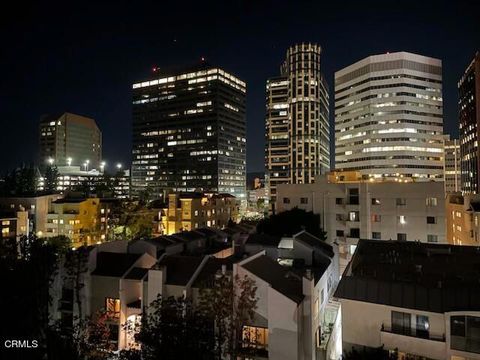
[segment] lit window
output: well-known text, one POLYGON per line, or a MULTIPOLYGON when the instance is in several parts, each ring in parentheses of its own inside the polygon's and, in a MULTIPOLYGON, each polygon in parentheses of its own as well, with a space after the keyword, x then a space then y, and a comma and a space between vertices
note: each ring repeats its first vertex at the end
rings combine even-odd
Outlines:
POLYGON ((3 222, 2 220, 2 225, 5 226, 9 226, 10 225, 10 221, 8 220, 4 220, 3 222))
POLYGON ((8 235, 9 233, 10 232, 8 227, 4 228, 2 228, 2 235, 8 235))
POLYGON ((120 312, 120 300, 115 298, 111 298, 107 297, 105 300, 105 309, 109 317, 118 318, 119 318, 120 312))
POLYGON ((406 223, 406 217, 404 215, 400 215, 399 217, 398 215, 398 223, 402 225, 405 225, 406 223))
POLYGON ((430 198, 426 198, 426 206, 437 206, 437 198, 433 197, 428 197, 430 198))
POLYGON ((242 334, 242 342, 243 347, 249 348, 253 348, 268 349, 268 328, 257 327, 249 326, 244 326, 242 334))

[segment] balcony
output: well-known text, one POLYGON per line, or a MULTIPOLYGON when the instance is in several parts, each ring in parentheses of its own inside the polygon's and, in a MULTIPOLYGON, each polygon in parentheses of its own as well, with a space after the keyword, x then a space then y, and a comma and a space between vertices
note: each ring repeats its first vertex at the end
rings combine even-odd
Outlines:
POLYGON ((412 328, 412 333, 401 334, 395 333, 390 327, 382 326, 380 332, 381 342, 387 350, 397 349, 402 352, 436 359, 445 358, 446 354, 446 344, 444 335, 437 335, 429 333, 424 334, 424 336, 418 336, 412 328))

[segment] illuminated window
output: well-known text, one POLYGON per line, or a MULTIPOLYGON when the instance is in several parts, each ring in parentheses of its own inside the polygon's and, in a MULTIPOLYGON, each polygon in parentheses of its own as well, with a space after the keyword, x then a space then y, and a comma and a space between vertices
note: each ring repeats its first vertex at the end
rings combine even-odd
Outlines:
POLYGON ((64 224, 64 220, 62 219, 60 219, 59 223, 62 224, 64 224))
POLYGON ((403 215, 401 215, 397 217, 398 221, 399 224, 401 225, 405 225, 406 223, 406 217, 403 215))
POLYGON ((108 316, 114 318, 119 318, 120 312, 120 300, 115 298, 111 298, 107 297, 106 299, 105 297, 105 309, 107 313, 108 316))
POLYGON ((243 347, 252 348, 268 349, 268 328, 248 326, 243 327, 242 337, 243 343, 243 347))
POLYGON ((430 198, 426 198, 426 206, 437 206, 437 198, 433 197, 428 197, 430 198))
POLYGON ((10 225, 10 221, 8 220, 4 220, 3 222, 2 220, 2 225, 5 226, 9 226, 10 225))
POLYGON ((371 204, 374 205, 379 205, 381 204, 380 199, 376 198, 372 198, 371 204))
POLYGON ((372 222, 381 222, 381 215, 376 214, 372 214, 372 222))
POLYGON ((4 228, 2 228, 2 235, 8 235, 9 233, 10 232, 8 227, 4 228))

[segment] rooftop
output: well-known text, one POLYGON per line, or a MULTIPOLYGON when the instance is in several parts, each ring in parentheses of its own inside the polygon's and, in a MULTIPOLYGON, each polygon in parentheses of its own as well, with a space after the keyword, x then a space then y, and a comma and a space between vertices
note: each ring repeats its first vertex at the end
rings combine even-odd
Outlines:
POLYGON ((416 242, 406 242, 371 240, 360 240, 353 258, 344 273, 334 296, 341 298, 419 310, 442 313, 450 311, 459 311, 480 310, 480 247, 431 244, 416 242))
POLYGON ((130 268, 141 255, 141 254, 114 253, 111 252, 98 252, 96 262, 96 267, 92 274, 93 275, 101 276, 120 277, 124 275, 126 271, 130 268))
POLYGON ((216 273, 222 270, 222 265, 226 265, 226 270, 231 272, 233 268, 233 263, 237 260, 233 257, 223 258, 221 259, 213 257, 210 257, 204 265, 192 285, 192 287, 198 287, 209 286, 209 284, 212 284, 216 273))
POLYGON ((305 231, 303 231, 293 236, 295 237, 294 238, 308 245, 313 248, 317 248, 320 249, 325 252, 325 254, 332 258, 334 257, 334 254, 333 247, 324 241, 309 233, 305 231))
POLYGON ((279 236, 272 235, 266 234, 261 234, 255 233, 249 235, 246 241, 246 244, 259 244, 267 246, 272 246, 277 247, 281 241, 281 237, 279 236))
POLYGON ((176 255, 169 256, 165 256, 158 264, 160 267, 165 266, 167 275, 166 284, 171 285, 176 285, 185 286, 190 280, 200 264, 204 258, 200 257, 188 256, 176 255))
POLYGON ((303 288, 302 277, 291 271, 265 255, 262 255, 242 265, 242 267, 271 285, 275 290, 299 304, 301 303, 304 297, 303 292, 303 288))

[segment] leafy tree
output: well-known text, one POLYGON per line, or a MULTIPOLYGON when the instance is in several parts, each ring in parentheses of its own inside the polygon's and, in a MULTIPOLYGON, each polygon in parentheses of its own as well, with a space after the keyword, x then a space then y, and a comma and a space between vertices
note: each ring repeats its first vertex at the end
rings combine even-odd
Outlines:
POLYGON ((202 289, 200 293, 199 303, 198 307, 204 317, 209 318, 215 325, 215 354, 217 358, 225 358, 236 359, 241 347, 243 327, 248 322, 253 319, 258 300, 256 293, 257 288, 254 281, 249 276, 240 277, 237 275, 233 278, 226 274, 221 274, 216 277, 212 287, 202 289))
POLYGON ((58 178, 59 174, 58 169, 56 165, 52 166, 53 165, 50 165, 46 168, 45 173, 45 192, 49 193, 53 193, 57 191, 58 178))
POLYGON ((83 319, 83 310, 81 298, 81 292, 85 285, 84 280, 84 275, 88 269, 87 267, 88 263, 88 257, 89 253, 87 247, 83 246, 75 250, 76 251, 71 250, 65 254, 65 258, 64 265, 66 272, 66 279, 63 280, 66 282, 71 282, 73 286, 75 301, 77 307, 78 315, 79 319, 83 319))
POLYGON ((319 215, 312 212, 308 212, 302 209, 294 208, 294 209, 276 214, 260 221, 257 226, 257 232, 261 234, 263 233, 271 235, 282 236, 291 236, 303 230, 305 230, 323 240, 326 240, 326 233, 320 228, 320 219, 319 215))
MULTIPOLYGON (((141 357, 143 360, 166 359, 185 359, 189 358, 202 359, 211 359, 213 352, 213 328, 206 318, 192 306, 191 302, 183 297, 176 298, 172 297, 164 298, 160 296, 153 301, 143 314, 140 328, 135 338, 141 345, 141 357)), ((138 350, 124 351, 122 357, 126 359, 131 359, 139 356, 138 350)))

